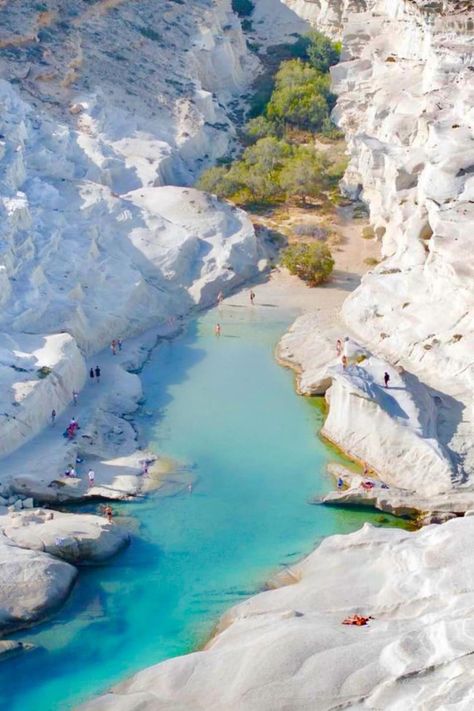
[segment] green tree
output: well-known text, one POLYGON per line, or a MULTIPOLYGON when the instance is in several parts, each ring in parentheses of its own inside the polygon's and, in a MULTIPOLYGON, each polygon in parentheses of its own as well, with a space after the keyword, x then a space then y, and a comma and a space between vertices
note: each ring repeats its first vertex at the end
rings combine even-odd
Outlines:
POLYGON ((340 56, 340 43, 334 43, 322 33, 314 30, 306 34, 309 41, 307 48, 307 56, 310 63, 317 71, 324 73, 329 71, 330 67, 338 63, 340 56))
POLYGON ((277 89, 281 89, 287 87, 292 87, 311 84, 316 93, 326 96, 330 93, 330 77, 319 72, 312 67, 298 59, 282 62, 275 78, 275 84, 277 89))
POLYGON ((285 161, 292 153, 292 148, 288 143, 271 136, 258 140, 254 145, 247 147, 243 154, 243 162, 249 167, 255 167, 264 171, 271 172, 281 167, 285 161))
POLYGON ((298 276, 310 286, 313 287, 327 280, 333 271, 334 263, 330 250, 326 244, 319 242, 312 243, 297 243, 289 246, 282 254, 282 263, 290 272, 298 276))
POLYGON ((248 147, 244 152, 240 165, 246 176, 245 184, 255 199, 262 200, 276 199, 281 193, 280 180, 280 172, 285 162, 292 154, 292 147, 287 143, 274 137, 266 137, 259 140, 253 145, 248 147))
POLYGON ((280 175, 280 183, 281 187, 286 193, 288 197, 291 196, 299 197, 304 203, 307 197, 318 197, 321 193, 325 186, 325 172, 328 166, 328 163, 324 155, 310 148, 299 148, 285 163, 280 175))
POLYGON ((258 140, 258 139, 270 136, 281 137, 283 133, 283 127, 281 122, 271 121, 265 116, 259 116, 249 120, 245 126, 245 131, 248 137, 258 140))
POLYGON ((301 129, 319 130, 322 125, 324 120, 328 117, 328 106, 325 98, 316 92, 311 84, 306 84, 293 87, 287 87, 275 90, 267 109, 267 115, 270 120, 277 121, 283 121, 287 124, 294 126, 301 129))
POLYGON ((324 76, 313 68, 298 59, 283 62, 277 74, 275 88, 266 109, 266 116, 272 122, 286 123, 301 129, 318 130, 329 117, 329 108, 333 102, 333 98, 330 92, 330 80, 328 75, 324 76))

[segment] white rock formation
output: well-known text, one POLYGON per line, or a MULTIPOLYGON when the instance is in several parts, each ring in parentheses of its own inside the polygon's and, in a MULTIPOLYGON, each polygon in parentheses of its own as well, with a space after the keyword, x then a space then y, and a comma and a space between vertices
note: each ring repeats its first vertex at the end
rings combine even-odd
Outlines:
POLYGON ((4 631, 32 624, 55 610, 66 598, 76 578, 77 571, 72 565, 40 551, 18 548, 3 533, 0 537, 0 629, 4 631))
POLYGON ((471 353, 474 341, 473 282, 469 264, 468 234, 474 220, 474 209, 471 201, 474 123, 473 113, 474 95, 472 17, 465 2, 452 3, 444 12, 423 2, 366 2, 368 12, 352 13, 344 29, 345 61, 334 70, 334 86, 339 98, 335 114, 348 139, 351 162, 346 181, 351 192, 360 191, 369 206, 372 224, 382 241, 384 261, 364 278, 361 287, 344 303, 343 317, 373 350, 410 371, 438 391, 446 410, 455 413, 456 423, 450 422, 450 447, 456 455, 459 478, 464 480, 474 469, 472 430, 474 375, 471 353))
POLYGON ((452 708, 468 711, 474 703, 472 679, 474 673, 473 630, 474 571, 470 543, 474 534, 473 517, 453 520, 441 526, 428 526, 415 533, 391 529, 375 529, 367 524, 355 534, 328 537, 317 550, 286 575, 287 586, 258 595, 232 609, 222 621, 221 630, 204 651, 173 659, 145 670, 115 688, 108 694, 82 707, 91 711, 108 708, 116 711, 149 710, 224 709, 229 711, 326 710, 337 708, 379 709, 431 709, 452 708), (374 617, 365 627, 341 625, 344 618, 356 614, 374 617))
POLYGON ((43 10, 32 0, 3 7, 0 34, 0 331, 0 388, 8 406, 0 417, 0 455, 10 452, 46 424, 53 408, 59 413, 84 382, 85 366, 72 340, 66 347, 67 336, 54 336, 60 331, 71 335, 84 354, 96 353, 118 335, 129 337, 193 307, 208 305, 221 289, 230 288, 257 273, 259 256, 253 227, 244 213, 186 188, 161 187, 167 183, 186 186, 202 167, 229 150, 236 135, 230 117, 231 107, 250 82, 259 63, 247 47, 229 0, 201 0, 187 4, 185 13, 178 3, 168 2, 157 12, 153 0, 134 5, 106 0, 76 8, 65 0, 56 1, 54 10, 43 10), (47 365, 53 372, 39 384, 35 370, 47 365))
MULTIPOLYGON (((328 386, 327 364, 335 357, 330 345, 348 329, 368 350, 417 377, 403 376, 420 392, 424 383, 427 387, 423 408, 436 426, 416 433, 426 439, 427 452, 433 447, 433 435, 439 440, 450 463, 452 485, 463 491, 474 489, 470 478, 474 470, 474 440, 471 433, 474 410, 474 366, 472 361, 474 284, 469 269, 468 236, 474 217, 470 195, 473 158, 474 119, 472 112, 474 98, 472 8, 465 2, 428 3, 408 0, 364 0, 360 3, 290 0, 286 3, 300 15, 343 39, 343 61, 332 70, 333 84, 338 100, 334 115, 346 134, 351 161, 345 180, 346 191, 367 201, 375 233, 382 243, 383 262, 364 277, 360 286, 345 302, 342 313, 345 324, 322 330, 311 316, 299 320, 280 345, 280 359, 297 369, 302 393, 322 393, 328 386)), ((375 420, 358 397, 349 397, 346 381, 336 380, 327 432, 356 458, 374 460, 370 463, 385 477, 392 479, 393 470, 401 463, 388 448, 386 420, 381 409, 375 420), (361 418, 361 407, 369 417, 361 418)), ((400 419, 394 418, 391 442, 398 441, 400 450, 408 429, 399 429, 400 419)), ((416 456, 417 447, 409 447, 414 469, 423 470, 425 460, 416 456)))
POLYGON ((33 624, 53 612, 66 599, 77 575, 77 570, 71 563, 78 565, 101 562, 111 557, 128 544, 130 536, 126 530, 102 517, 85 514, 72 514, 40 509, 7 513, 4 508, 0 516, 0 631, 2 632, 33 624))
POLYGON ((294 369, 297 374, 297 390, 300 394, 309 395, 324 395, 331 384, 332 378, 329 368, 338 364, 340 360, 337 356, 335 346, 337 340, 341 338, 341 333, 336 323, 326 328, 321 328, 318 316, 312 313, 305 313, 296 320, 289 330, 281 339, 277 347, 277 358, 281 363, 294 369))
POLYGON ((385 363, 372 357, 358 365, 350 365, 345 369, 340 365, 332 369, 332 385, 327 394, 329 401, 329 413, 322 430, 324 436, 342 446, 347 453, 365 461, 378 472, 383 472, 383 478, 389 484, 427 496, 449 491, 452 485, 452 466, 449 456, 438 440, 437 422, 438 414, 435 402, 424 386, 408 375, 400 375, 385 363), (389 389, 383 386, 383 375, 388 369, 390 377, 389 389))
POLYGON ((43 551, 70 563, 83 564, 102 561, 114 555, 128 544, 130 538, 128 532, 116 524, 108 523, 107 519, 94 515, 54 512, 43 509, 37 509, 29 512, 24 511, 0 517, 0 527, 7 538, 18 547, 38 551, 43 551))
POLYGON ((3 406, 0 415, 0 456, 7 454, 42 428, 48 419, 53 408, 59 413, 69 403, 73 389, 80 390, 84 383, 86 372, 83 358, 73 338, 67 334, 59 334, 43 336, 35 336, 20 334, 9 335, 5 333, 0 336, 0 400, 3 406), (42 376, 41 368, 47 368, 44 372, 49 374, 42 376))
POLYGON ((0 660, 4 660, 20 653, 24 651, 28 651, 34 648, 34 645, 23 643, 18 641, 8 640, 0 640, 0 660))
MULTIPOLYGON (((451 492, 456 482, 457 470, 447 443, 443 435, 443 412, 440 398, 415 377, 375 357, 346 335, 343 343, 348 367, 344 369, 336 352, 336 339, 342 337, 340 323, 324 327, 318 313, 308 313, 298 318, 288 333, 281 339, 278 349, 279 361, 297 371, 298 389, 304 394, 325 394, 329 405, 329 412, 321 433, 345 451, 348 455, 369 465, 389 485, 403 490, 413 498, 412 503, 416 506, 415 499, 451 492), (384 372, 390 375, 389 388, 384 387, 384 372)), ((471 506, 466 499, 466 508, 471 506)))

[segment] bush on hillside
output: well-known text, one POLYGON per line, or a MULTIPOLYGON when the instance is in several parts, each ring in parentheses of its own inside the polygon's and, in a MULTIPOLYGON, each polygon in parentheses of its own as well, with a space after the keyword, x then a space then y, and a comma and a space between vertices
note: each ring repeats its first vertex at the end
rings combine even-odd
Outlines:
POLYGON ((286 267, 291 273, 297 275, 310 286, 313 287, 327 280, 333 271, 334 263, 331 253, 327 245, 321 242, 315 242, 310 244, 304 243, 299 243, 291 245, 285 249, 282 255, 282 265, 286 267))
POLYGON ((305 35, 308 39, 307 56, 309 62, 318 72, 327 73, 330 67, 338 63, 340 57, 341 49, 340 43, 334 43, 322 33, 314 30, 305 35))
POLYGON ((245 126, 246 135, 253 140, 258 140, 267 136, 282 137, 284 130, 283 126, 279 122, 271 121, 264 116, 257 116, 257 117, 250 119, 245 126))
POLYGON ((196 187, 201 190, 218 195, 220 197, 229 197, 232 193, 230 183, 228 176, 229 172, 229 168, 224 166, 212 167, 206 170, 201 174, 196 183, 196 187))
POLYGON ((275 88, 266 109, 266 117, 272 122, 278 122, 295 126, 301 129, 320 130, 325 122, 329 117, 329 111, 334 102, 333 96, 330 92, 330 78, 321 74, 311 67, 299 60, 291 60, 283 63, 276 76, 275 88))
POLYGON ((254 8, 254 4, 249 0, 232 0, 232 11, 240 17, 247 17, 252 14, 254 8))

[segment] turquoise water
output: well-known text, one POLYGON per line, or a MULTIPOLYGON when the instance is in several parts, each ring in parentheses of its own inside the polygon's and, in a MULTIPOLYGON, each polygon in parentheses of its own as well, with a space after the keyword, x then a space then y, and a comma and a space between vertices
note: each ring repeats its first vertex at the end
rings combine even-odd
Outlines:
POLYGON ((116 505, 116 510, 140 523, 130 548, 107 565, 83 570, 68 602, 52 620, 15 636, 41 646, 39 650, 0 664, 0 708, 15 711, 46 711, 69 709, 127 675, 170 656, 188 652, 205 641, 223 610, 260 589, 274 571, 297 560, 326 535, 354 530, 365 521, 379 518, 367 512, 351 512, 309 505, 310 498, 331 486, 324 472, 330 453, 315 436, 321 414, 306 400, 295 395, 291 373, 279 367, 272 358, 273 347, 292 319, 270 305, 251 308, 227 305, 218 316, 213 311, 192 322, 185 335, 158 347, 142 373, 147 398, 141 423, 144 434, 158 451, 165 452, 180 461, 185 473, 172 475, 178 484, 191 474, 195 482, 191 493, 184 487, 170 486, 163 492, 140 503, 116 505), (224 325, 222 335, 217 339, 212 330, 217 319, 224 325))

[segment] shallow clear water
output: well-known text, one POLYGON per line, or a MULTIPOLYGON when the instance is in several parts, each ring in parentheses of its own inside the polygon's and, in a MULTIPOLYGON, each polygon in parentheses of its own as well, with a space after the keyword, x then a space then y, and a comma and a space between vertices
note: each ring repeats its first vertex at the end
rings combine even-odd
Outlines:
MULTIPOLYGON (((227 305, 218 316, 212 311, 191 324, 185 336, 159 346, 142 373, 147 397, 142 422, 145 432, 157 450, 177 458, 196 477, 193 491, 167 487, 168 496, 155 495, 140 503, 116 505, 116 510, 140 522, 140 532, 128 550, 103 567, 84 569, 68 602, 51 621, 15 636, 43 648, 0 665, 0 708, 15 711, 48 711, 68 709, 127 675, 170 656, 187 652, 206 640, 220 614, 229 606, 260 589, 273 571, 302 557, 324 536, 354 530, 366 520, 376 521, 379 517, 367 512, 354 512, 309 505, 310 498, 330 487, 324 469, 331 452, 314 436, 322 417, 309 401, 295 395, 291 373, 278 366, 271 357, 274 346, 291 319, 269 305, 252 309, 227 305), (224 325, 220 339, 212 333, 216 319, 224 325)), ((183 481, 186 475, 177 473, 172 478, 183 481)))

